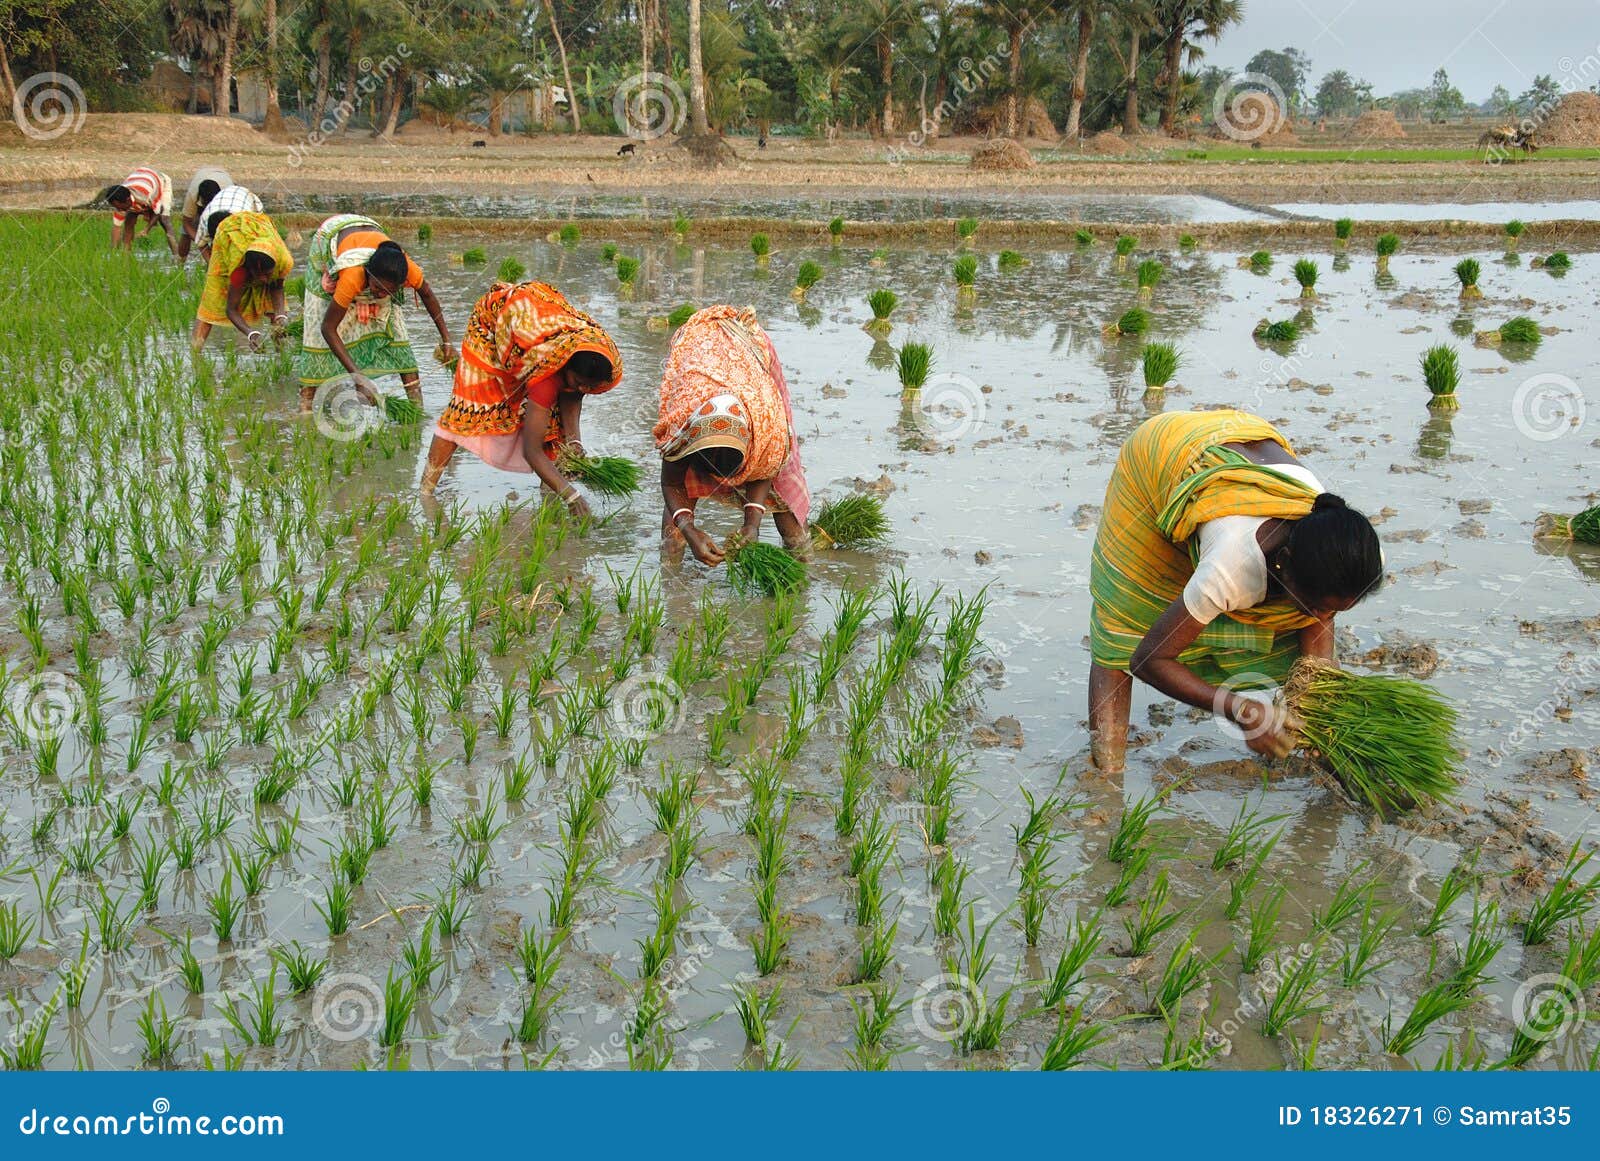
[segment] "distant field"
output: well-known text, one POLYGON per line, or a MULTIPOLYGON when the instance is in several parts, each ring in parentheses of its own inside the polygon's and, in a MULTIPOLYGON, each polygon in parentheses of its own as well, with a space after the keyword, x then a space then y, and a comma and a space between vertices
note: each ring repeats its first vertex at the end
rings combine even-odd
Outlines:
MULTIPOLYGON (((1401 145, 1378 148, 1348 148, 1330 147, 1310 148, 1256 149, 1239 145, 1209 145, 1185 150, 1172 150, 1162 155, 1168 159, 1203 161, 1280 163, 1287 162, 1325 163, 1332 162, 1359 162, 1410 163, 1475 160, 1481 157, 1481 151, 1474 147, 1432 148, 1411 148, 1401 145)), ((1540 160, 1592 160, 1600 157, 1600 147, 1553 147, 1542 149, 1534 156, 1540 160)), ((1520 155, 1505 158, 1507 164, 1521 161, 1520 155)))

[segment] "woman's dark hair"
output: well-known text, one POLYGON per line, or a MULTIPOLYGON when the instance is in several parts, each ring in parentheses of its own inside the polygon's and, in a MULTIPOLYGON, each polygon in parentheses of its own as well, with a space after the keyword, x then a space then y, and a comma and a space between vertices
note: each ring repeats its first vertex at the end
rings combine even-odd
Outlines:
POLYGON ((375 276, 387 284, 398 287, 403 284, 408 273, 408 259, 400 245, 390 240, 385 240, 377 246, 373 254, 364 265, 369 276, 375 276))
POLYGON ((601 354, 591 351, 580 351, 573 354, 567 362, 568 369, 578 378, 587 383, 609 383, 613 374, 613 364, 601 354))
POLYGON ((248 278, 257 279, 269 276, 276 270, 276 262, 271 255, 258 251, 246 251, 240 265, 248 278))
POLYGON ((196 191, 198 205, 202 208, 215 198, 221 187, 217 181, 207 179, 200 182, 196 191))
POLYGON ((718 478, 726 479, 735 475, 741 467, 745 457, 738 449, 727 447, 711 447, 694 453, 690 458, 693 465, 718 478))
POLYGON ((106 188, 101 196, 101 200, 109 204, 132 200, 132 192, 124 185, 118 184, 106 188))
POLYGON ((214 240, 221 224, 231 215, 231 211, 224 209, 219 209, 205 218, 205 234, 214 240))
POLYGON ((1289 566, 1297 594, 1310 601, 1325 598, 1361 600, 1376 590, 1382 580, 1384 565, 1379 537, 1367 516, 1349 507, 1340 496, 1324 492, 1317 496, 1310 514, 1292 523, 1288 540, 1289 566))

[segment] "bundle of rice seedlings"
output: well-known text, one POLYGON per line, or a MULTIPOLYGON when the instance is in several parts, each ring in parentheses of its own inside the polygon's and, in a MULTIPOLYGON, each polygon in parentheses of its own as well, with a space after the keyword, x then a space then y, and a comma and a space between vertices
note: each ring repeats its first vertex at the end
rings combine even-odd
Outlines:
POLYGON ((600 253, 603 260, 608 263, 614 262, 618 255, 618 248, 616 244, 611 242, 607 242, 602 245, 600 253))
POLYGON ((977 259, 975 255, 969 254, 962 254, 955 259, 952 269, 953 277, 958 287, 964 289, 969 289, 974 286, 977 273, 977 259))
POLYGON ((1151 342, 1144 345, 1141 356, 1142 370, 1147 391, 1161 391, 1165 389, 1176 372, 1181 362, 1180 353, 1174 345, 1166 342, 1151 342))
POLYGON ((837 216, 829 221, 828 228, 831 239, 834 245, 838 245, 842 240, 845 229, 845 218, 837 216))
POLYGON ((1092 244, 1094 240, 1094 234, 1089 230, 1081 227, 1075 230, 1074 238, 1076 243, 1081 246, 1087 246, 1092 244))
POLYGON ((1255 326, 1252 333, 1256 339, 1266 342, 1291 343, 1298 339, 1299 329, 1296 323, 1290 320, 1270 321, 1262 318, 1255 326))
POLYGON ((1146 259, 1141 262, 1136 269, 1136 279, 1139 292, 1141 296, 1150 297, 1164 273, 1164 265, 1157 259, 1146 259))
POLYGON ((1334 224, 1335 238, 1341 243, 1347 242, 1353 233, 1353 220, 1346 217, 1337 219, 1334 224))
POLYGON ((639 492, 641 472, 638 464, 624 456, 590 456, 564 449, 558 460, 559 469, 568 477, 582 482, 598 494, 610 496, 629 496, 639 492))
POLYGON ((466 266, 480 266, 486 263, 487 255, 485 249, 476 247, 464 251, 461 256, 461 263, 466 266))
POLYGON ((1461 286, 1460 298, 1464 300, 1484 297, 1477 285, 1481 270, 1479 262, 1471 258, 1464 258, 1456 263, 1454 271, 1461 286))
POLYGON ((742 594, 757 592, 770 597, 796 591, 804 584, 805 568, 801 561, 783 548, 759 542, 750 542, 736 546, 727 558, 730 578, 736 590, 742 594))
POLYGON ((619 282, 625 285, 632 285, 636 279, 640 266, 639 259, 629 256, 619 256, 615 263, 615 271, 619 282))
POLYGON ((1542 341, 1542 335, 1537 325, 1532 319, 1525 316, 1516 316, 1492 330, 1476 332, 1475 339, 1481 345, 1497 345, 1503 343, 1537 346, 1542 341))
POLYGON ((763 233, 755 233, 750 240, 750 247, 758 264, 766 262, 770 256, 771 249, 769 237, 763 233))
POLYGON ((818 282, 823 277, 823 268, 815 262, 807 260, 801 263, 796 272, 795 286, 792 292, 793 297, 798 300, 803 300, 808 290, 818 282))
POLYGON ((1399 250, 1399 237, 1392 233, 1385 233, 1378 237, 1375 244, 1378 268, 1385 271, 1390 257, 1399 250))
POLYGON ((497 279, 502 282, 515 283, 520 283, 526 272, 525 265, 515 258, 508 256, 501 261, 497 270, 497 279))
POLYGON ((1271 252, 1264 250, 1258 250, 1240 259, 1238 265, 1242 268, 1248 269, 1256 273, 1265 273, 1271 269, 1273 262, 1271 252))
POLYGON ((666 316, 669 326, 676 328, 685 324, 697 311, 697 307, 691 303, 684 303, 677 307, 666 316))
POLYGON ((886 334, 891 328, 891 315, 898 303, 897 295, 890 289, 877 289, 869 293, 866 300, 873 314, 873 319, 866 325, 870 332, 886 334))
POLYGON ((1137 337, 1147 332, 1150 324, 1150 315, 1138 306, 1127 311, 1114 322, 1103 327, 1103 334, 1107 337, 1137 337))
POLYGON ((1536 524, 1535 535, 1542 538, 1574 540, 1591 544, 1600 544, 1600 504, 1575 515, 1563 515, 1551 513, 1541 513, 1536 524))
POLYGON ((423 244, 431 243, 433 232, 433 228, 431 224, 425 222, 418 225, 416 233, 419 242, 423 244))
POLYGON ((1115 239, 1114 248, 1116 256, 1124 259, 1130 255, 1137 246, 1137 237, 1130 235, 1120 235, 1115 239))
POLYGON ((1430 687, 1410 679, 1380 675, 1352 675, 1321 659, 1306 657, 1297 661, 1283 689, 1284 703, 1303 721, 1302 740, 1320 753, 1347 791, 1382 814, 1452 797, 1458 787, 1454 775, 1458 762, 1454 736, 1457 716, 1454 707, 1430 687))
POLYGON ((444 344, 440 343, 435 346, 433 353, 433 359, 437 364, 450 370, 454 371, 459 360, 459 355, 446 357, 444 344))
POLYGON ((970 217, 965 217, 958 220, 956 224, 958 236, 964 242, 970 241, 976 233, 979 227, 978 219, 970 217))
POLYGON ((1505 224, 1504 231, 1513 249, 1517 240, 1525 230, 1525 224, 1520 220, 1516 219, 1512 219, 1505 224))
POLYGON ((869 257, 869 266, 876 268, 880 268, 886 265, 889 252, 887 248, 876 248, 869 257))
POLYGON ((1571 258, 1565 251, 1557 251, 1541 258, 1535 258, 1531 264, 1534 268, 1541 268, 1556 273, 1563 273, 1571 268, 1571 258))
POLYGON ((858 548, 880 543, 887 539, 890 529, 881 498, 864 494, 852 494, 841 499, 828 502, 819 509, 811 525, 814 542, 823 548, 835 547, 858 548))
POLYGON ((1424 380, 1431 394, 1429 407, 1438 410, 1454 410, 1460 407, 1455 393, 1459 383, 1459 361, 1456 349, 1448 345, 1438 344, 1426 349, 1421 358, 1421 366, 1424 380))
POLYGON ((383 397, 384 412, 389 421, 402 424, 419 424, 425 417, 425 412, 422 406, 401 395, 388 394, 383 397))
POLYGON ((682 243, 685 239, 692 226, 692 220, 680 212, 675 214, 672 227, 672 231, 677 242, 682 243))
POLYGON ((1016 269, 1028 264, 1028 260, 1019 252, 1007 248, 999 252, 997 261, 999 269, 1004 270, 1016 269))
POLYGON ((926 344, 915 342, 907 342, 900 348, 896 358, 896 367, 903 394, 920 391, 926 382, 934 363, 932 348, 926 344))
POLYGON ((1296 261, 1293 267, 1293 274, 1301 288, 1300 297, 1304 299, 1313 299, 1317 297, 1315 287, 1319 274, 1319 268, 1314 260, 1307 258, 1301 258, 1296 261))

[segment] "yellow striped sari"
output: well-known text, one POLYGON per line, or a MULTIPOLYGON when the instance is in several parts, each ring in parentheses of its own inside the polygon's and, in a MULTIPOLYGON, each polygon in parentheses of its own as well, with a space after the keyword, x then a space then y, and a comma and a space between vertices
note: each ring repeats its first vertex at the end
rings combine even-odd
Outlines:
MULTIPOLYGON (((1094 662, 1109 669, 1128 670, 1132 654, 1158 618, 1179 597, 1193 571, 1198 545, 1195 535, 1201 523, 1228 515, 1297 519, 1310 512, 1316 494, 1299 480, 1253 462, 1221 445, 1270 439, 1292 453, 1289 442, 1265 420, 1240 411, 1167 412, 1142 423, 1123 446, 1111 477, 1091 560, 1091 647, 1094 662)), ((1178 659, 1213 685, 1229 679, 1240 688, 1282 678, 1299 653, 1298 632, 1315 619, 1281 598, 1217 618, 1178 659), (1242 681, 1245 675, 1262 675, 1259 682, 1242 681)))
MULTIPOLYGON (((271 256, 275 263, 275 279, 283 280, 293 268, 292 256, 269 216, 263 213, 241 212, 232 214, 219 226, 213 241, 212 252, 197 312, 200 321, 213 324, 228 324, 227 303, 230 277, 243 261, 246 253, 256 250, 271 256)), ((253 323, 266 314, 271 304, 269 288, 263 285, 245 287, 238 309, 247 322, 253 323)))

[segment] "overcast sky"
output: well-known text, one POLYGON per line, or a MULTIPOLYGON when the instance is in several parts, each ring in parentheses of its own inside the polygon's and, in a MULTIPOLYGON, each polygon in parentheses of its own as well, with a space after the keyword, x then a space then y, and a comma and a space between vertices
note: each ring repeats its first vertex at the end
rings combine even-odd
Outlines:
POLYGON ((1312 90, 1325 73, 1341 68, 1372 83, 1377 95, 1426 86, 1437 68, 1444 67, 1468 101, 1482 101, 1498 83, 1515 95, 1525 91, 1536 74, 1549 73, 1560 83, 1567 72, 1585 89, 1600 81, 1600 0, 1244 0, 1245 17, 1215 44, 1206 44, 1206 62, 1241 70, 1253 54, 1264 48, 1296 47, 1310 56, 1312 90))

